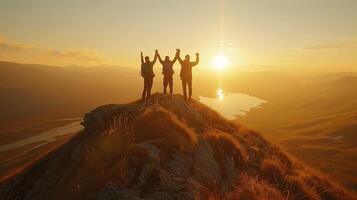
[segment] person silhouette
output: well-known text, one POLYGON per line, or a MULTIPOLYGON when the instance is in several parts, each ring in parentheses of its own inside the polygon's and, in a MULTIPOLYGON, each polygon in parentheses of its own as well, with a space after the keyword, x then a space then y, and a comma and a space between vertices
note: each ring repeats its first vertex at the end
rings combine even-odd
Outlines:
POLYGON ((142 51, 141 54, 141 75, 144 79, 144 86, 142 94, 142 100, 145 101, 149 99, 151 95, 151 91, 153 83, 153 79, 155 75, 153 71, 153 67, 156 62, 158 54, 158 50, 155 50, 155 55, 153 61, 150 61, 150 58, 147 56, 145 56, 145 61, 144 58, 142 51))
MULTIPOLYGON (((194 62, 190 62, 190 56, 188 55, 185 56, 185 60, 180 59, 180 55, 178 55, 178 59, 181 66, 180 76, 181 78, 183 90, 184 97, 187 102, 187 88, 188 86, 189 92, 189 98, 188 100, 191 101, 192 93, 192 67, 196 66, 199 62, 199 53, 196 53, 196 61, 194 62)), ((180 52, 178 49, 178 54, 180 54, 180 52)))
POLYGON ((162 74, 164 75, 163 80, 164 95, 165 94, 167 94, 167 86, 169 86, 170 91, 170 95, 174 94, 173 93, 173 76, 174 72, 173 67, 174 63, 177 61, 179 53, 179 49, 178 48, 175 56, 173 60, 170 60, 169 56, 165 56, 165 60, 162 60, 160 55, 158 52, 158 59, 159 61, 162 65, 162 74))

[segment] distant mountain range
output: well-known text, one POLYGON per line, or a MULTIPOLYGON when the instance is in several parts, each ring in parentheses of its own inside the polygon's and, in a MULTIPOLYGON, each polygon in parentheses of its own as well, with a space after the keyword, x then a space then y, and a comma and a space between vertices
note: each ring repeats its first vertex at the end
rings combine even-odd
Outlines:
POLYGON ((32 124, 34 118, 43 119, 49 119, 65 117, 76 117, 80 116, 91 107, 100 103, 123 102, 127 101, 140 93, 140 88, 138 80, 139 74, 135 69, 111 66, 103 66, 86 68, 84 67, 56 67, 41 65, 25 64, 21 64, 6 62, 0 62, 0 111, 0 127, 11 128, 14 123, 20 125, 32 124))

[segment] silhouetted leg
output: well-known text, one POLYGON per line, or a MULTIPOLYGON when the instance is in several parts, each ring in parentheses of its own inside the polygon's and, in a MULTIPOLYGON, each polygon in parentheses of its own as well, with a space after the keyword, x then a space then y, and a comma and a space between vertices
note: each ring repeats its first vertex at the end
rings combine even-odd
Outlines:
POLYGON ((152 78, 148 78, 148 81, 147 86, 148 84, 147 90, 147 94, 146 98, 147 100, 150 99, 151 95, 151 91, 153 84, 153 76, 152 78))
POLYGON ((143 100, 147 99, 144 97, 146 97, 147 87, 147 78, 144 78, 144 86, 142 94, 142 100, 143 100))
POLYGON ((189 91, 189 98, 191 101, 192 93, 192 79, 189 79, 188 81, 187 79, 187 83, 189 91))
POLYGON ((164 76, 163 83, 164 90, 164 94, 168 93, 167 92, 167 87, 168 83, 167 76, 164 76))
POLYGON ((174 77, 170 76, 169 83, 170 91, 170 95, 174 94, 173 93, 173 78, 174 77))
POLYGON ((187 96, 186 85, 186 80, 182 80, 182 85, 183 91, 184 99, 187 100, 187 96))

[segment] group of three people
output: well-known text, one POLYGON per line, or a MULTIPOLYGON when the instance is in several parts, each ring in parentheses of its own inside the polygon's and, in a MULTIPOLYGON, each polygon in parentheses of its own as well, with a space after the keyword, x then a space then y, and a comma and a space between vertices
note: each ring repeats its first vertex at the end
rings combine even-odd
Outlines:
POLYGON ((163 80, 164 94, 168 93, 167 92, 167 85, 170 89, 171 96, 173 92, 173 76, 174 72, 173 67, 174 63, 178 60, 181 66, 180 77, 182 82, 183 92, 185 100, 191 100, 192 92, 192 67, 196 66, 199 62, 199 55, 200 54, 196 53, 196 62, 190 62, 190 56, 186 55, 184 61, 180 57, 180 49, 176 49, 176 54, 173 60, 170 60, 169 56, 165 56, 165 60, 162 60, 158 50, 155 50, 155 55, 153 60, 151 62, 149 57, 146 55, 145 60, 142 52, 141 53, 141 75, 144 79, 144 88, 142 94, 142 100, 144 101, 149 99, 151 94, 151 89, 153 84, 153 80, 155 75, 153 71, 153 67, 157 60, 157 58, 162 65, 162 73, 164 77, 163 80), (187 98, 187 86, 189 95, 187 98))

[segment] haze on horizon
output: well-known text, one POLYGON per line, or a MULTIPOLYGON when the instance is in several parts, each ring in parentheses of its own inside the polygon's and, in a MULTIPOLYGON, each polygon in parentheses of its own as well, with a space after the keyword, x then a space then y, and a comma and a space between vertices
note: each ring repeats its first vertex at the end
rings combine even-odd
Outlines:
POLYGON ((0 0, 0 60, 28 63, 34 63, 54 65, 97 65, 104 64, 137 67, 139 62, 139 54, 140 50, 152 57, 156 48, 164 55, 173 56, 176 48, 181 48, 184 54, 188 53, 192 55, 196 52, 200 52, 202 56, 201 66, 210 66, 215 55, 223 53, 230 59, 230 67, 253 66, 262 66, 265 70, 272 66, 290 69, 294 67, 299 70, 311 68, 340 71, 357 71, 357 20, 357 0, 301 0, 297 1, 279 0, 198 0, 194 1, 184 0, 180 1, 166 0, 109 0, 105 1, 87 0, 30 0, 26 1, 16 0, 0 0))

